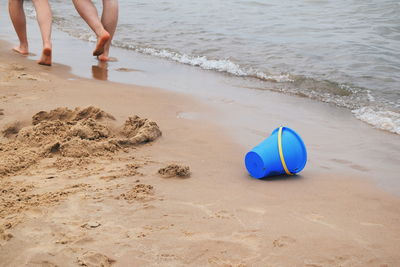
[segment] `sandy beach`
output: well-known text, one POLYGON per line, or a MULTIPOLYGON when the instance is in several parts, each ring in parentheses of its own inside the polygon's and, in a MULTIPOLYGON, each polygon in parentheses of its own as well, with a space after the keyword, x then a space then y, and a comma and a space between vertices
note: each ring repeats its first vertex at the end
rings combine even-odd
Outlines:
MULTIPOLYGON (((329 156, 329 167, 322 156, 332 151, 340 136, 330 135, 331 147, 310 145, 310 167, 299 176, 260 180, 250 178, 243 165, 243 156, 249 148, 237 142, 242 133, 230 134, 226 127, 209 117, 222 117, 219 109, 187 95, 151 87, 129 85, 74 76, 68 66, 57 64, 50 68, 36 65, 34 61, 16 55, 10 51, 11 44, 1 41, 0 46, 0 150, 0 266, 282 266, 398 266, 400 262, 400 197, 378 187, 369 176, 376 176, 380 169, 386 169, 385 176, 396 175, 397 158, 388 163, 358 164, 356 152, 349 152, 346 159, 329 156), (194 118, 181 114, 203 114, 194 118), (159 170, 172 164, 176 164, 166 171, 159 170)), ((369 148, 381 153, 376 143, 398 140, 397 136, 375 130, 366 130, 361 136, 369 134, 371 140, 369 148), (384 141, 374 138, 379 134, 390 137, 384 141)), ((299 127, 307 128, 315 118, 297 123, 299 127)), ((313 145, 325 141, 315 133, 314 140, 313 145)), ((398 142, 388 156, 396 157, 398 142)), ((321 124, 319 134, 327 132, 327 125, 321 124)), ((359 130, 369 127, 360 123, 359 130)), ((367 157, 366 162, 371 163, 375 159, 367 157)), ((290 99, 281 109, 289 107, 290 99)), ((302 132, 310 136, 311 130, 302 132)))

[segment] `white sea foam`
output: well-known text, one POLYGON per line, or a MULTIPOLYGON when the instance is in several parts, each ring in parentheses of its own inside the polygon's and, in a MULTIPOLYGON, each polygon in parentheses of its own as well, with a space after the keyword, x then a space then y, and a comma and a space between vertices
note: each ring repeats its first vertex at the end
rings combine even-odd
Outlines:
MULTIPOLYGON (((255 77, 260 79, 265 80, 276 82, 289 82, 294 81, 290 79, 289 74, 269 74, 255 70, 251 68, 243 67, 235 63, 228 59, 210 59, 205 56, 193 56, 170 51, 163 49, 146 48, 136 47, 131 45, 126 48, 134 50, 141 53, 167 59, 173 60, 173 61, 193 66, 196 66, 206 70, 212 70, 220 72, 224 72, 238 76, 244 76, 255 77)), ((123 47, 125 45, 118 45, 123 47)))
POLYGON ((379 110, 369 107, 363 107, 352 111, 355 116, 359 119, 375 127, 376 128, 392 132, 400 135, 400 114, 396 112, 389 111, 379 110))
MULTIPOLYGON (((212 70, 229 73, 238 76, 246 76, 255 77, 263 80, 277 82, 291 82, 295 81, 287 74, 272 75, 249 68, 244 68, 233 62, 227 59, 219 60, 209 59, 205 56, 190 56, 185 54, 181 54, 165 50, 159 50, 152 48, 141 48, 129 47, 129 48, 141 53, 168 59, 181 63, 194 66, 197 66, 207 70, 212 70)), ((352 110, 353 114, 359 119, 371 125, 376 128, 400 134, 400 113, 384 110, 378 110, 371 107, 363 107, 352 110)), ((316 92, 312 90, 302 91, 303 95, 306 95, 311 98, 330 103, 334 103, 339 106, 350 108, 354 108, 356 104, 364 101, 360 98, 366 98, 370 103, 375 102, 375 99, 369 90, 364 91, 365 96, 350 86, 343 84, 339 87, 353 93, 350 96, 346 97, 334 95, 328 93, 316 92)), ((290 93, 297 93, 298 87, 296 91, 290 93)))

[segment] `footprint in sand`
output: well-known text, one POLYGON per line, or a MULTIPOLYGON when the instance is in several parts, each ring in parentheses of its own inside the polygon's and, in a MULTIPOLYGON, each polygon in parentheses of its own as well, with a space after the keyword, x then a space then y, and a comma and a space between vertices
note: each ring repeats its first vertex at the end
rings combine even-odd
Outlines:
POLYGON ((362 166, 355 164, 350 165, 351 168, 356 170, 364 172, 368 172, 369 170, 369 169, 362 166))
MULTIPOLYGON (((353 266, 352 261, 352 257, 348 255, 341 255, 343 256, 338 256, 323 258, 319 260, 316 262, 313 260, 307 260, 309 259, 304 260, 304 266, 310 267, 314 267, 333 266, 353 266)), ((372 264, 367 266, 380 266, 382 267, 386 265, 384 265, 372 264)))
POLYGON ((9 94, 1 96, 0 95, 0 100, 2 100, 2 102, 7 102, 11 99, 16 99, 21 97, 17 96, 19 95, 15 93, 11 94, 9 94))
POLYGON ((0 108, 0 116, 3 116, 4 114, 4 109, 0 108))
POLYGON ((217 212, 213 215, 217 218, 222 219, 229 219, 235 217, 227 211, 223 210, 217 212))
POLYGON ((158 257, 160 260, 165 261, 172 261, 181 259, 176 255, 167 253, 161 253, 163 254, 159 254, 158 257))
POLYGON ((25 67, 21 65, 13 64, 11 67, 12 70, 19 71, 23 71, 27 69, 25 67))
POLYGON ((323 265, 315 264, 317 263, 308 262, 306 261, 304 266, 309 267, 323 267, 323 265))
POLYGON ((355 170, 364 172, 368 172, 369 170, 369 169, 360 165, 356 164, 355 164, 352 162, 347 160, 339 159, 333 158, 335 159, 331 159, 331 161, 344 165, 346 165, 355 170))
POLYGON ((333 158, 332 160, 331 158, 331 161, 341 164, 348 165, 346 164, 350 164, 353 162, 349 161, 346 160, 333 158))
POLYGON ((116 261, 100 253, 91 251, 89 251, 84 253, 81 257, 77 259, 77 261, 80 266, 95 267, 101 266, 104 267, 108 267, 115 263, 116 261))
POLYGON ((319 166, 324 169, 330 170, 332 168, 322 165, 319 166))
MULTIPOLYGON (((28 264, 27 266, 32 266, 49 267, 57 267, 58 265, 51 262, 52 261, 46 260, 31 260, 28 264)), ((40 257, 46 257, 46 255, 42 256, 42 255, 37 256, 40 257)))
POLYGON ((336 229, 337 227, 335 225, 328 223, 324 221, 323 222, 324 216, 318 214, 312 213, 313 214, 306 215, 305 218, 313 222, 318 223, 324 225, 333 229, 336 229))
POLYGON ((14 237, 11 233, 7 233, 3 231, 5 230, 0 229, 0 240, 8 241, 12 239, 14 237))
POLYGON ((273 241, 273 246, 277 248, 281 248, 286 247, 296 242, 296 239, 293 238, 288 236, 282 236, 273 241))
POLYGON ((162 231, 170 229, 170 228, 175 226, 174 224, 171 224, 167 225, 145 225, 142 229, 136 236, 138 238, 144 238, 153 233, 162 231))
POLYGON ((209 258, 208 259, 208 263, 212 266, 247 266, 239 259, 226 259, 225 257, 221 257, 213 256, 209 258))
POLYGON ((48 81, 46 80, 36 76, 25 73, 22 73, 18 75, 17 78, 22 80, 39 81, 48 81))

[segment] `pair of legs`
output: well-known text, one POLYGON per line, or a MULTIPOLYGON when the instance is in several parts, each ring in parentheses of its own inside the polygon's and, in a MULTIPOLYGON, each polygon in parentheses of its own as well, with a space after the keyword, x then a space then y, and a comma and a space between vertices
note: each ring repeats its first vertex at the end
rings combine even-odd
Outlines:
MULTIPOLYGON (((51 32, 52 24, 52 16, 50 6, 48 0, 32 0, 37 14, 37 18, 41 33, 43 44, 43 49, 41 57, 38 62, 38 63, 42 65, 46 65, 50 66, 52 62, 51 54, 52 54, 51 32)), ((23 7, 23 0, 9 0, 9 13, 13 24, 20 42, 19 46, 14 48, 13 50, 23 55, 27 55, 29 54, 26 24, 26 19, 23 7)))
POLYGON ((112 38, 115 32, 118 20, 118 0, 103 0, 103 10, 102 15, 100 20, 96 8, 91 0, 72 0, 76 9, 80 15, 94 32, 97 36, 97 42, 95 50, 93 51, 93 55, 98 57, 100 61, 109 61, 109 51, 111 43, 112 38))

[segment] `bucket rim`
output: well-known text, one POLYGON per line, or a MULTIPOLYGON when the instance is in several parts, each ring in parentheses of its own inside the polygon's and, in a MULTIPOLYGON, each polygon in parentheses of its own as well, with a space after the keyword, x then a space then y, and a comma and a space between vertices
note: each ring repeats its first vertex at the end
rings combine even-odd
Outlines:
POLYGON ((282 127, 282 136, 284 131, 286 130, 292 133, 298 140, 303 152, 303 161, 300 167, 295 171, 292 171, 290 168, 289 171, 294 174, 295 174, 303 170, 306 164, 307 160, 307 152, 306 147, 304 142, 298 133, 289 127, 283 126, 277 128, 270 134, 272 135, 279 131, 280 128, 282 127))

